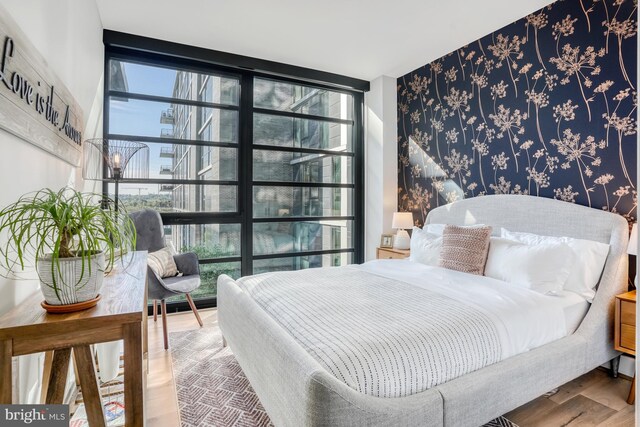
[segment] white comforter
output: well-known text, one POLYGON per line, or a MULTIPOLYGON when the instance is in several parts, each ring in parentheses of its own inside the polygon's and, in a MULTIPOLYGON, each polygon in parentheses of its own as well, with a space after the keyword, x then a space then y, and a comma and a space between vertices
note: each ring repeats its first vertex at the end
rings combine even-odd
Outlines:
POLYGON ((506 358, 566 336, 565 320, 562 305, 551 296, 546 296, 483 276, 475 276, 401 260, 379 260, 356 266, 261 274, 240 279, 238 284, 314 358, 335 377, 357 391, 379 397, 400 397, 417 393, 506 358))
POLYGON ((426 288, 465 304, 472 305, 491 318, 499 333, 502 352, 501 360, 540 346, 563 337, 567 335, 563 306, 557 297, 546 295, 484 276, 477 276, 441 268, 428 266, 405 260, 376 260, 355 267, 374 274, 426 288))

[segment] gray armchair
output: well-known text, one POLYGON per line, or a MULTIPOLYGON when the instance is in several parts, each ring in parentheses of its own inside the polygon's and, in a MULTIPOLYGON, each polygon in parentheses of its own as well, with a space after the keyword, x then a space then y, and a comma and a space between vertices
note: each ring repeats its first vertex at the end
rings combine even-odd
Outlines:
MULTIPOLYGON (((166 313, 166 299, 170 297, 184 294, 200 326, 203 324, 190 293, 199 287, 201 283, 200 278, 198 256, 194 253, 184 253, 173 256, 178 269, 183 275, 178 277, 162 278, 155 274, 153 270, 148 267, 148 297, 153 300, 153 313, 154 321, 157 321, 158 302, 160 300, 164 340, 164 348, 168 350, 168 339, 166 313)), ((154 252, 165 247, 164 227, 159 213, 151 209, 145 209, 130 214, 136 228, 137 236, 136 249, 154 252)))

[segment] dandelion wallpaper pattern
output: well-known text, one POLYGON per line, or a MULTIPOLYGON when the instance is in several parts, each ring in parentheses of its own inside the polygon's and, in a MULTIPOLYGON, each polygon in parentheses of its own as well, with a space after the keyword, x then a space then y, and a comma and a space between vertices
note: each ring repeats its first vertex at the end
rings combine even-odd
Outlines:
POLYGON ((490 194, 527 194, 558 199, 622 214, 633 222, 637 214, 636 161, 637 105, 636 50, 637 26, 637 0, 559 0, 553 4, 422 67, 398 79, 398 139, 399 169, 398 202, 400 211, 413 211, 416 225, 422 225, 430 209, 459 199, 490 194))

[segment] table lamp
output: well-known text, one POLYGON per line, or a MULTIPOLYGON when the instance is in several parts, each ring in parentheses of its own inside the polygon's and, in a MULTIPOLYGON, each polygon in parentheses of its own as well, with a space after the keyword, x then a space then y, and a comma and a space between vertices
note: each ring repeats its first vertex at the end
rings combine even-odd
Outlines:
MULTIPOLYGON (((637 256, 638 248, 638 236, 637 223, 634 223, 632 229, 629 240, 627 251, 627 254, 637 256)), ((637 278, 638 276, 636 271, 634 283, 637 289, 637 282, 638 282, 637 278)))
POLYGON ((410 248, 410 237, 406 229, 411 229, 413 226, 413 214, 410 212, 396 212, 393 214, 392 227, 393 228, 398 230, 394 240, 394 248, 397 249, 405 250, 410 248))

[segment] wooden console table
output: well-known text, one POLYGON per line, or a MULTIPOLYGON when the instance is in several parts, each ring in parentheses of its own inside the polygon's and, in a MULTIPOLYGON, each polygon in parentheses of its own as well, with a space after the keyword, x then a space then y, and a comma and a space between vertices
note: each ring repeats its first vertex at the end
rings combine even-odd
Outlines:
POLYGON ((12 404, 12 357, 53 350, 52 364, 46 388, 45 403, 58 405, 62 402, 71 353, 73 351, 89 423, 93 427, 105 427, 105 421, 93 355, 90 348, 91 344, 120 340, 124 340, 124 379, 125 423, 126 427, 136 427, 145 425, 144 402, 145 383, 146 377, 143 362, 147 352, 147 252, 133 252, 124 260, 127 270, 123 271, 122 263, 118 262, 112 272, 105 277, 99 303, 93 308, 69 314, 49 314, 39 305, 43 298, 39 292, 17 306, 0 318, 0 404, 12 404))

